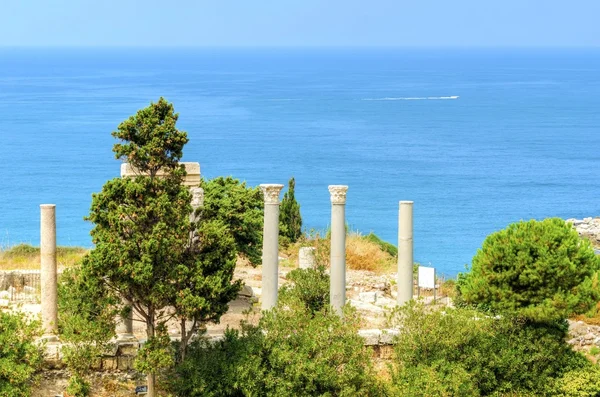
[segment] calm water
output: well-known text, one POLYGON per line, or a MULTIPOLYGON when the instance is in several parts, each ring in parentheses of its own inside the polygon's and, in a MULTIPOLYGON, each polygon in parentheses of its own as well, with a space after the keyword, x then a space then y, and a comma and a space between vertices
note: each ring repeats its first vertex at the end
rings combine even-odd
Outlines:
POLYGON ((254 185, 261 183, 286 183, 291 176, 296 177, 298 198, 306 228, 327 228, 330 214, 328 184, 349 184, 347 218, 352 227, 366 233, 373 231, 387 240, 396 243, 398 200, 415 200, 415 259, 452 275, 463 269, 487 235, 517 220, 555 216, 566 218, 600 215, 600 50, 256 50, 132 50, 0 49, 0 246, 39 242, 39 203, 57 203, 59 244, 91 246, 90 225, 82 220, 89 208, 92 192, 98 192, 105 181, 119 175, 119 162, 113 159, 111 133, 120 122, 162 95, 174 103, 181 117, 178 125, 190 135, 183 160, 201 162, 203 176, 232 175, 254 185))

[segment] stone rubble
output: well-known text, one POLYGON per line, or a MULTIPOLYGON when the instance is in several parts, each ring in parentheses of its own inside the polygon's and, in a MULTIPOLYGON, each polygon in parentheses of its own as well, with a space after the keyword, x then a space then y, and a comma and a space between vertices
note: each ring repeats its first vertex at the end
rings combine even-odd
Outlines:
POLYGON ((587 217, 581 220, 570 218, 565 221, 572 224, 575 229, 581 237, 589 239, 595 247, 600 247, 600 217, 593 218, 591 217, 587 217))

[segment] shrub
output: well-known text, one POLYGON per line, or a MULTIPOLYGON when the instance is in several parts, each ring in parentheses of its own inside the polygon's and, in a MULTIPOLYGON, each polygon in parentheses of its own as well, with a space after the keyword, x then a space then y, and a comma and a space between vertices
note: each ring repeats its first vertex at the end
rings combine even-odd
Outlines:
POLYGON ((283 286, 279 291, 279 300, 284 304, 293 304, 295 301, 301 303, 305 309, 312 313, 323 310, 329 304, 330 298, 330 282, 329 277, 325 272, 324 267, 319 266, 314 269, 296 269, 287 274, 287 278, 291 283, 283 286))
POLYGON ((600 297, 598 286, 598 273, 600 262, 588 241, 580 239, 577 233, 561 219, 553 218, 540 221, 518 222, 501 231, 494 233, 487 237, 473 259, 470 272, 460 276, 458 285, 459 301, 490 310, 495 313, 517 314, 535 321, 552 321, 565 318, 573 314, 585 313, 596 304, 600 297))
POLYGON ((39 322, 28 322, 23 314, 0 311, 0 396, 13 397, 30 396, 31 388, 36 379, 36 373, 41 367, 43 355, 41 348, 34 343, 36 337, 39 333, 39 322))
POLYGON ((448 309, 444 311, 426 310, 423 305, 412 303, 400 309, 394 315, 392 325, 400 327, 402 331, 398 337, 392 369, 392 384, 398 390, 404 390, 405 396, 446 395, 497 395, 505 393, 544 395, 550 394, 554 381, 569 371, 583 369, 591 365, 581 354, 574 352, 564 339, 566 330, 565 323, 545 324, 533 323, 513 318, 492 318, 470 309, 448 309))
POLYGON ((382 250, 386 252, 390 255, 396 257, 398 254, 398 250, 396 246, 383 240, 378 236, 372 232, 365 236, 366 240, 374 243, 378 245, 382 250))
POLYGON ((58 286, 58 299, 59 313, 58 322, 60 337, 64 343, 62 347, 63 361, 71 372, 71 376, 67 390, 70 395, 77 397, 89 396, 91 389, 87 376, 89 371, 99 360, 110 340, 114 335, 115 323, 114 319, 118 312, 116 308, 119 302, 106 286, 97 279, 86 274, 82 268, 78 266, 65 270, 61 276, 58 286))
POLYGON ((557 381, 551 394, 558 397, 595 397, 600 396, 600 367, 590 365, 583 368, 570 371, 557 381))
POLYGON ((213 344, 206 341, 199 341, 194 344, 183 363, 176 367, 175 376, 171 377, 171 391, 178 396, 376 396, 382 394, 381 385, 376 382, 369 351, 364 348, 362 339, 357 333, 360 318, 348 307, 342 318, 331 312, 323 302, 327 277, 321 269, 296 270, 291 277, 295 284, 284 288, 277 307, 264 313, 258 326, 243 325, 242 331, 227 330, 224 340, 213 344), (308 286, 313 280, 312 293, 304 294, 299 290, 308 286))

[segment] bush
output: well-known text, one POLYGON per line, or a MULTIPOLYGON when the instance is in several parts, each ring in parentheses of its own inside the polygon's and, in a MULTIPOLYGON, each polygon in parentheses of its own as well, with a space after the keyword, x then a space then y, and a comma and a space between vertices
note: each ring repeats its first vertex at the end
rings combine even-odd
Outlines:
POLYGON ((364 238, 368 241, 372 242, 378 245, 382 250, 386 252, 390 255, 396 258, 398 254, 398 250, 396 246, 383 240, 378 236, 372 232, 367 235, 364 238))
POLYGON ((228 330, 223 340, 214 344, 204 341, 195 342, 183 363, 176 367, 175 376, 171 377, 171 391, 178 396, 375 396, 383 394, 381 388, 375 378, 369 350, 364 349, 362 338, 358 335, 359 317, 347 307, 343 319, 329 311, 328 305, 323 303, 328 287, 325 283, 327 277, 321 269, 296 270, 290 278, 295 282, 294 286, 284 287, 277 308, 264 313, 258 326, 244 325, 241 332, 228 330), (304 294, 300 290, 314 282, 310 293, 304 294))
POLYGON ((0 310, 0 396, 13 397, 30 396, 31 388, 36 379, 36 372, 40 370, 43 357, 42 349, 34 343, 36 337, 39 333, 39 322, 30 322, 20 313, 9 313, 0 310))
POLYGON ((567 372, 563 377, 556 382, 552 395, 560 397, 595 397, 600 396, 600 367, 589 365, 587 367, 567 372))
MULTIPOLYGON (((85 273, 83 267, 79 266, 66 269, 61 276, 58 286, 58 299, 59 313, 58 322, 60 337, 64 343, 62 347, 63 361, 71 373, 67 392, 71 395, 77 397, 84 397, 90 395, 91 389, 88 377, 89 371, 100 359, 111 338, 115 335, 115 317, 118 313, 117 307, 120 302, 99 280, 85 273)), ((88 260, 87 256, 84 260, 88 260)))
POLYGON ((394 314, 392 325, 403 329, 396 343, 392 379, 393 386, 408 396, 445 395, 490 395, 515 394, 549 395, 556 379, 570 371, 588 368, 591 364, 580 354, 573 351, 564 338, 567 329, 565 323, 545 324, 533 323, 513 318, 492 318, 470 309, 447 309, 443 311, 426 310, 422 304, 410 303, 394 314))
POLYGON ((516 223, 501 231, 492 234, 485 239, 482 247, 473 258, 471 271, 460 276, 458 285, 459 301, 498 313, 515 314, 536 321, 553 321, 586 312, 592 308, 600 298, 600 292, 598 288, 598 273, 600 262, 588 241, 580 239, 577 233, 561 219, 553 218, 539 222, 534 220, 516 223))
POLYGON ((284 304, 294 304, 294 302, 301 303, 303 307, 311 313, 315 313, 324 309, 329 305, 330 297, 330 281, 329 277, 325 272, 324 267, 319 266, 314 269, 296 269, 288 273, 287 278, 292 284, 287 284, 281 287, 279 291, 279 300, 284 304))

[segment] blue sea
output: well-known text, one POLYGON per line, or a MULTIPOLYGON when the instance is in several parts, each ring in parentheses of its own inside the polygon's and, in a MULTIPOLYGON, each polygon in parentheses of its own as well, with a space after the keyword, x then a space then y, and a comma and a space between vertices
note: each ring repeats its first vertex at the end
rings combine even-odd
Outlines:
POLYGON ((104 182, 119 175, 120 162, 113 158, 111 131, 122 121, 161 96, 173 102, 180 115, 178 125, 191 139, 184 152, 184 160, 200 162, 203 176, 232 175, 252 185, 287 182, 293 175, 306 229, 326 229, 330 220, 329 184, 348 184, 347 219, 352 228, 366 234, 372 231, 388 241, 397 243, 398 200, 414 200, 415 260, 453 276, 465 268, 487 235, 523 218, 600 216, 600 49, 324 49, 116 49, 0 48, 0 247, 25 242, 39 245, 39 203, 57 203, 58 244, 91 246, 90 224, 83 220, 89 209, 92 193, 100 191, 104 182))

